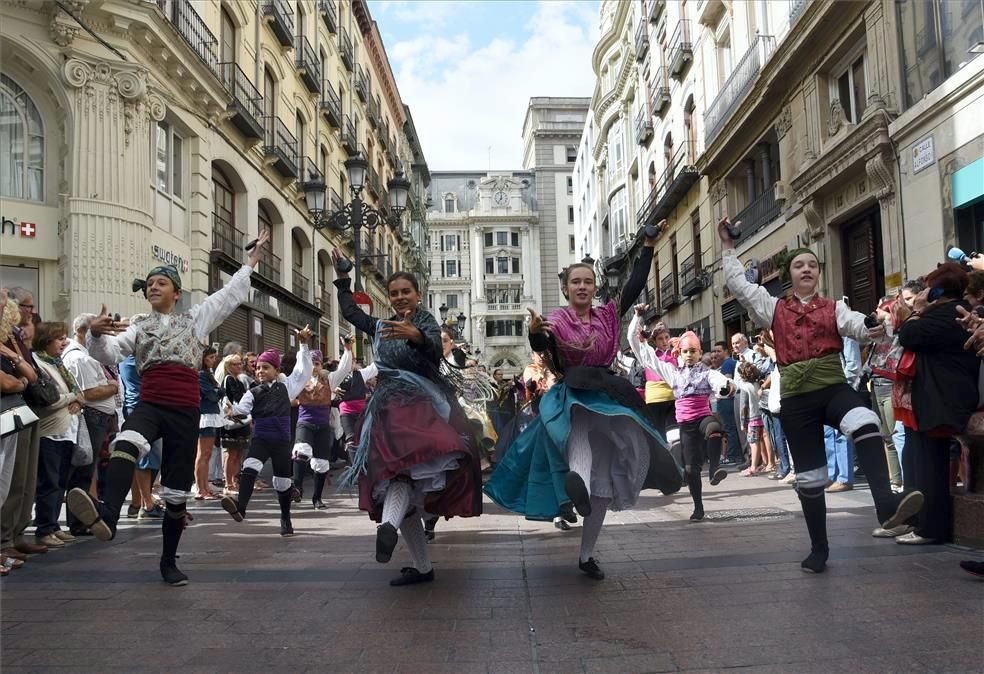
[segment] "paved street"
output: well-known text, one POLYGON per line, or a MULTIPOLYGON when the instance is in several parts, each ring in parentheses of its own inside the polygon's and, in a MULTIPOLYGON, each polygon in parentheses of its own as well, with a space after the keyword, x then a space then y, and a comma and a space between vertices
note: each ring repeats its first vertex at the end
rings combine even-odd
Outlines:
POLYGON ((345 494, 330 499, 330 510, 314 512, 306 502, 293 520, 300 535, 284 541, 276 532, 276 508, 272 490, 260 493, 248 524, 235 525, 214 503, 194 507, 195 522, 185 535, 180 566, 192 579, 186 588, 168 588, 158 577, 159 528, 152 524, 129 524, 111 544, 84 541, 34 559, 2 582, 2 671, 149 672, 283 671, 496 673, 718 671, 736 669, 745 672, 979 672, 983 669, 984 585, 958 570, 959 550, 943 547, 905 547, 869 537, 874 522, 869 496, 864 490, 829 496, 832 559, 825 575, 803 574, 797 566, 808 545, 793 490, 762 478, 732 476, 717 488, 705 488, 708 522, 689 524, 691 502, 685 492, 670 498, 645 491, 638 510, 609 515, 597 552, 609 579, 598 584, 585 578, 575 567, 580 532, 561 533, 549 525, 528 522, 490 506, 482 519, 442 522, 431 550, 438 578, 434 584, 394 589, 386 583, 408 559, 401 545, 391 565, 377 565, 372 558, 374 528, 345 494))

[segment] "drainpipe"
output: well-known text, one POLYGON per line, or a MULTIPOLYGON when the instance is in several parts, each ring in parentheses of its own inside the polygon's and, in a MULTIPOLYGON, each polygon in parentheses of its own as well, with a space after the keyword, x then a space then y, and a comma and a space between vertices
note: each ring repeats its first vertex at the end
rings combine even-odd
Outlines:
POLYGON ((262 81, 261 77, 262 73, 261 62, 261 33, 262 11, 261 3, 257 1, 256 6, 254 28, 255 57, 254 72, 254 82, 259 89, 262 90, 262 81))

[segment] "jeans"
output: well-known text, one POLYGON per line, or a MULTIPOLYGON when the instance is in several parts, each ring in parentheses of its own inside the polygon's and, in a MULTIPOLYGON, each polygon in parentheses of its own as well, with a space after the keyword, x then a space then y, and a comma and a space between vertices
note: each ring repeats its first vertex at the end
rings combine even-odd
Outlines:
POLYGON ((728 399, 720 399, 717 404, 717 408, 721 423, 726 435, 728 448, 727 453, 727 458, 732 461, 740 463, 743 457, 739 435, 734 413, 734 399, 726 398, 728 399))
POLYGON ((905 465, 903 459, 904 452, 906 444, 906 431, 904 426, 901 421, 896 421, 893 431, 892 436, 893 443, 897 452, 900 465, 900 472, 903 482, 905 478, 905 465))
MULTIPOLYGON (((76 488, 89 492, 93 475, 98 462, 100 453, 111 423, 115 415, 103 413, 84 406, 83 413, 93 452, 93 462, 83 466, 70 466, 66 487, 66 491, 76 488)), ((68 510, 67 521, 70 530, 84 529, 83 524, 68 510)))
POLYGON ((854 480, 854 447, 841 432, 831 427, 824 425, 824 441, 827 458, 828 477, 831 482, 838 481, 853 487, 854 480))
POLYGON ((774 449, 779 461, 779 467, 778 476, 781 478, 787 476, 791 469, 790 461, 786 438, 781 426, 778 416, 770 414, 763 414, 762 416, 765 426, 773 445, 774 449))
POLYGON ((40 443, 35 501, 35 509, 36 537, 41 538, 61 529, 58 520, 63 503, 70 472, 72 468, 71 461, 74 445, 72 441, 56 441, 42 436, 40 443))

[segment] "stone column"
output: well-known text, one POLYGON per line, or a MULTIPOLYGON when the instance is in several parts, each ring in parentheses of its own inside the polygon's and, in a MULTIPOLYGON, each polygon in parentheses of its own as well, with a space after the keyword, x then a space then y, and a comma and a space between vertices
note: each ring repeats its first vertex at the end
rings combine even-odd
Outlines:
POLYGON ((478 226, 473 229, 472 234, 472 288, 476 302, 485 300, 484 277, 484 263, 483 259, 485 227, 478 226))
POLYGON ((745 162, 746 184, 747 193, 748 197, 746 206, 752 202, 757 196, 755 173, 755 164, 753 159, 747 159, 745 162))
POLYGON ((151 248, 152 209, 150 128, 164 118, 165 106, 162 97, 148 91, 146 69, 136 64, 76 56, 64 63, 62 74, 70 92, 71 110, 66 112, 71 158, 67 177, 63 238, 65 242, 64 287, 72 297, 66 315, 98 310, 103 302, 113 311, 127 315, 146 308, 146 304, 130 288, 131 280, 146 273, 151 248))
POLYGON ((757 146, 757 152, 761 169, 762 183, 766 191, 772 185, 770 148, 768 144, 762 143, 757 146))

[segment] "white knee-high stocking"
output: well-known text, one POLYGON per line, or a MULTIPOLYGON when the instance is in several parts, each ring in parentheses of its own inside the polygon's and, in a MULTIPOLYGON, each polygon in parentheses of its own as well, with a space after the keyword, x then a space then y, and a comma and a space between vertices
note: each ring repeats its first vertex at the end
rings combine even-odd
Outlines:
POLYGON ((391 481, 385 494, 382 517, 382 522, 391 524, 395 528, 399 529, 410 506, 411 484, 408 482, 400 480, 391 481))
POLYGON ((432 567, 427 550, 427 545, 422 522, 418 516, 414 515, 403 520, 400 528, 400 532, 407 547, 414 567, 421 573, 425 574, 431 571, 432 567))
POLYGON ((591 514, 583 519, 582 533, 579 560, 584 563, 593 556, 595 546, 601 530, 607 511, 610 502, 610 498, 597 497, 591 496, 591 514))
POLYGON ((576 433, 572 432, 569 436, 568 443, 568 457, 567 455, 569 469, 581 477, 590 495, 591 491, 591 478, 592 458, 591 447, 588 441, 587 433, 576 433))

